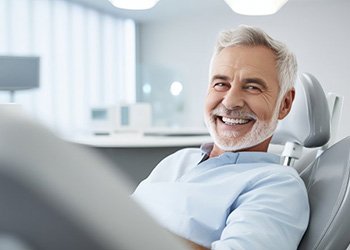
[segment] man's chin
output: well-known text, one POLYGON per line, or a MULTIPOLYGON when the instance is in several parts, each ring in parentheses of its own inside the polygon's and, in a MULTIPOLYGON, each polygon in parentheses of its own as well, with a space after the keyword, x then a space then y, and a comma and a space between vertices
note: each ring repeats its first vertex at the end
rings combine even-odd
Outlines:
POLYGON ((271 139, 272 135, 270 135, 270 134, 260 138, 254 137, 248 135, 244 137, 240 138, 222 138, 217 135, 211 137, 214 139, 214 143, 221 151, 226 152, 252 151, 266 151, 267 149, 266 145, 268 145, 271 139))

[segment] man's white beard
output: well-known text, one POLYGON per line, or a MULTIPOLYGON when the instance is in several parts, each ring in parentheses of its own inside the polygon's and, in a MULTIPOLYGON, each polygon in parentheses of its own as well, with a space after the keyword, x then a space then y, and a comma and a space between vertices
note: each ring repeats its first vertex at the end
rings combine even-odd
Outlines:
POLYGON ((250 131, 240 138, 239 137, 240 133, 235 131, 217 131, 216 119, 216 115, 224 116, 235 111, 228 110, 221 105, 214 109, 211 113, 210 117, 205 116, 205 122, 210 134, 214 141, 217 146, 224 151, 238 151, 244 149, 250 148, 259 144, 271 137, 278 123, 279 105, 277 105, 271 118, 270 121, 261 121, 257 119, 255 115, 248 111, 241 110, 237 112, 242 116, 246 116, 255 117, 255 122, 253 126, 250 131))

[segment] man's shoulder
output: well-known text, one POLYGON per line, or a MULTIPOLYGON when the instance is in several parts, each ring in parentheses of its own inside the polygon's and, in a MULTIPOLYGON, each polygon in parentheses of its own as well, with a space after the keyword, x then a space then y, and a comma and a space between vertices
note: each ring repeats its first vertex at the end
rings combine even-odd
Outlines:
POLYGON ((177 151, 166 157, 154 168, 152 172, 148 178, 148 180, 167 180, 169 181, 178 178, 186 172, 191 168, 195 167, 199 162, 202 156, 202 151, 198 148, 185 148, 177 151))
POLYGON ((271 185, 280 184, 287 185, 291 187, 305 189, 305 185, 303 181, 298 173, 293 167, 280 165, 278 164, 272 164, 270 165, 265 167, 257 170, 253 178, 253 183, 260 185, 266 185, 270 186, 271 185))
POLYGON ((261 164, 256 164, 256 169, 255 167, 256 172, 262 175, 268 176, 272 175, 273 176, 289 176, 300 179, 300 177, 296 169, 290 166, 285 166, 281 164, 277 163, 263 163, 261 168, 260 165, 261 164))
POLYGON ((280 176, 284 175, 299 179, 300 179, 300 177, 298 173, 295 168, 294 168, 290 166, 285 166, 281 164, 272 164, 269 168, 269 172, 268 170, 269 175, 278 175, 276 176, 282 175, 280 176))
POLYGON ((228 169, 230 169, 250 183, 254 183, 263 181, 267 179, 267 183, 280 182, 288 181, 297 182, 302 185, 304 184, 298 173, 295 168, 289 166, 285 166, 280 163, 280 156, 266 152, 240 152, 240 160, 235 164, 229 164, 225 166, 228 169))

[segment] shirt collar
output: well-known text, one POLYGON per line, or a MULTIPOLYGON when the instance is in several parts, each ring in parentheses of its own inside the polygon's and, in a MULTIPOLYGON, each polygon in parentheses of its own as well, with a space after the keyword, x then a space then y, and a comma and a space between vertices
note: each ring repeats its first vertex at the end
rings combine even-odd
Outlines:
POLYGON ((216 157, 210 158, 210 159, 209 158, 210 153, 213 148, 214 144, 212 143, 206 143, 201 145, 200 149, 203 155, 202 160, 198 163, 200 163, 208 159, 210 160, 211 159, 217 159, 221 161, 219 162, 226 163, 236 164, 243 163, 265 163, 280 164, 280 156, 267 152, 243 151, 245 152, 226 152, 216 157))

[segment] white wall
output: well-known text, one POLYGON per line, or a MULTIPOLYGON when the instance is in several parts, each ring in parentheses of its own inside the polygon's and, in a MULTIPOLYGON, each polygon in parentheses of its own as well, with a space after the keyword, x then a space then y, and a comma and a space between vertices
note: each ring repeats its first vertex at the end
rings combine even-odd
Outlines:
MULTIPOLYGON (((207 83, 208 65, 215 39, 220 30, 236 26, 240 24, 254 25, 262 28, 272 36, 286 43, 297 54, 300 72, 306 71, 312 73, 319 79, 325 90, 341 94, 345 97, 345 107, 349 107, 350 99, 350 61, 350 30, 349 26, 350 20, 350 3, 346 1, 291 1, 276 14, 272 16, 258 17, 241 16, 232 12, 229 8, 221 13, 215 13, 206 17, 195 16, 182 18, 180 13, 177 19, 166 20, 161 23, 152 22, 140 24, 140 62, 145 71, 149 68, 162 68, 166 72, 182 80, 185 86, 184 93, 185 106, 181 124, 187 126, 195 126, 202 125, 202 112, 207 83)), ((339 131, 339 139, 350 134, 350 117, 344 111, 339 131)), ((142 84, 145 80, 144 73, 140 78, 138 84, 142 84)), ((169 79, 164 79, 164 84, 168 84, 169 79)), ((162 81, 158 79, 157 84, 162 81)))

